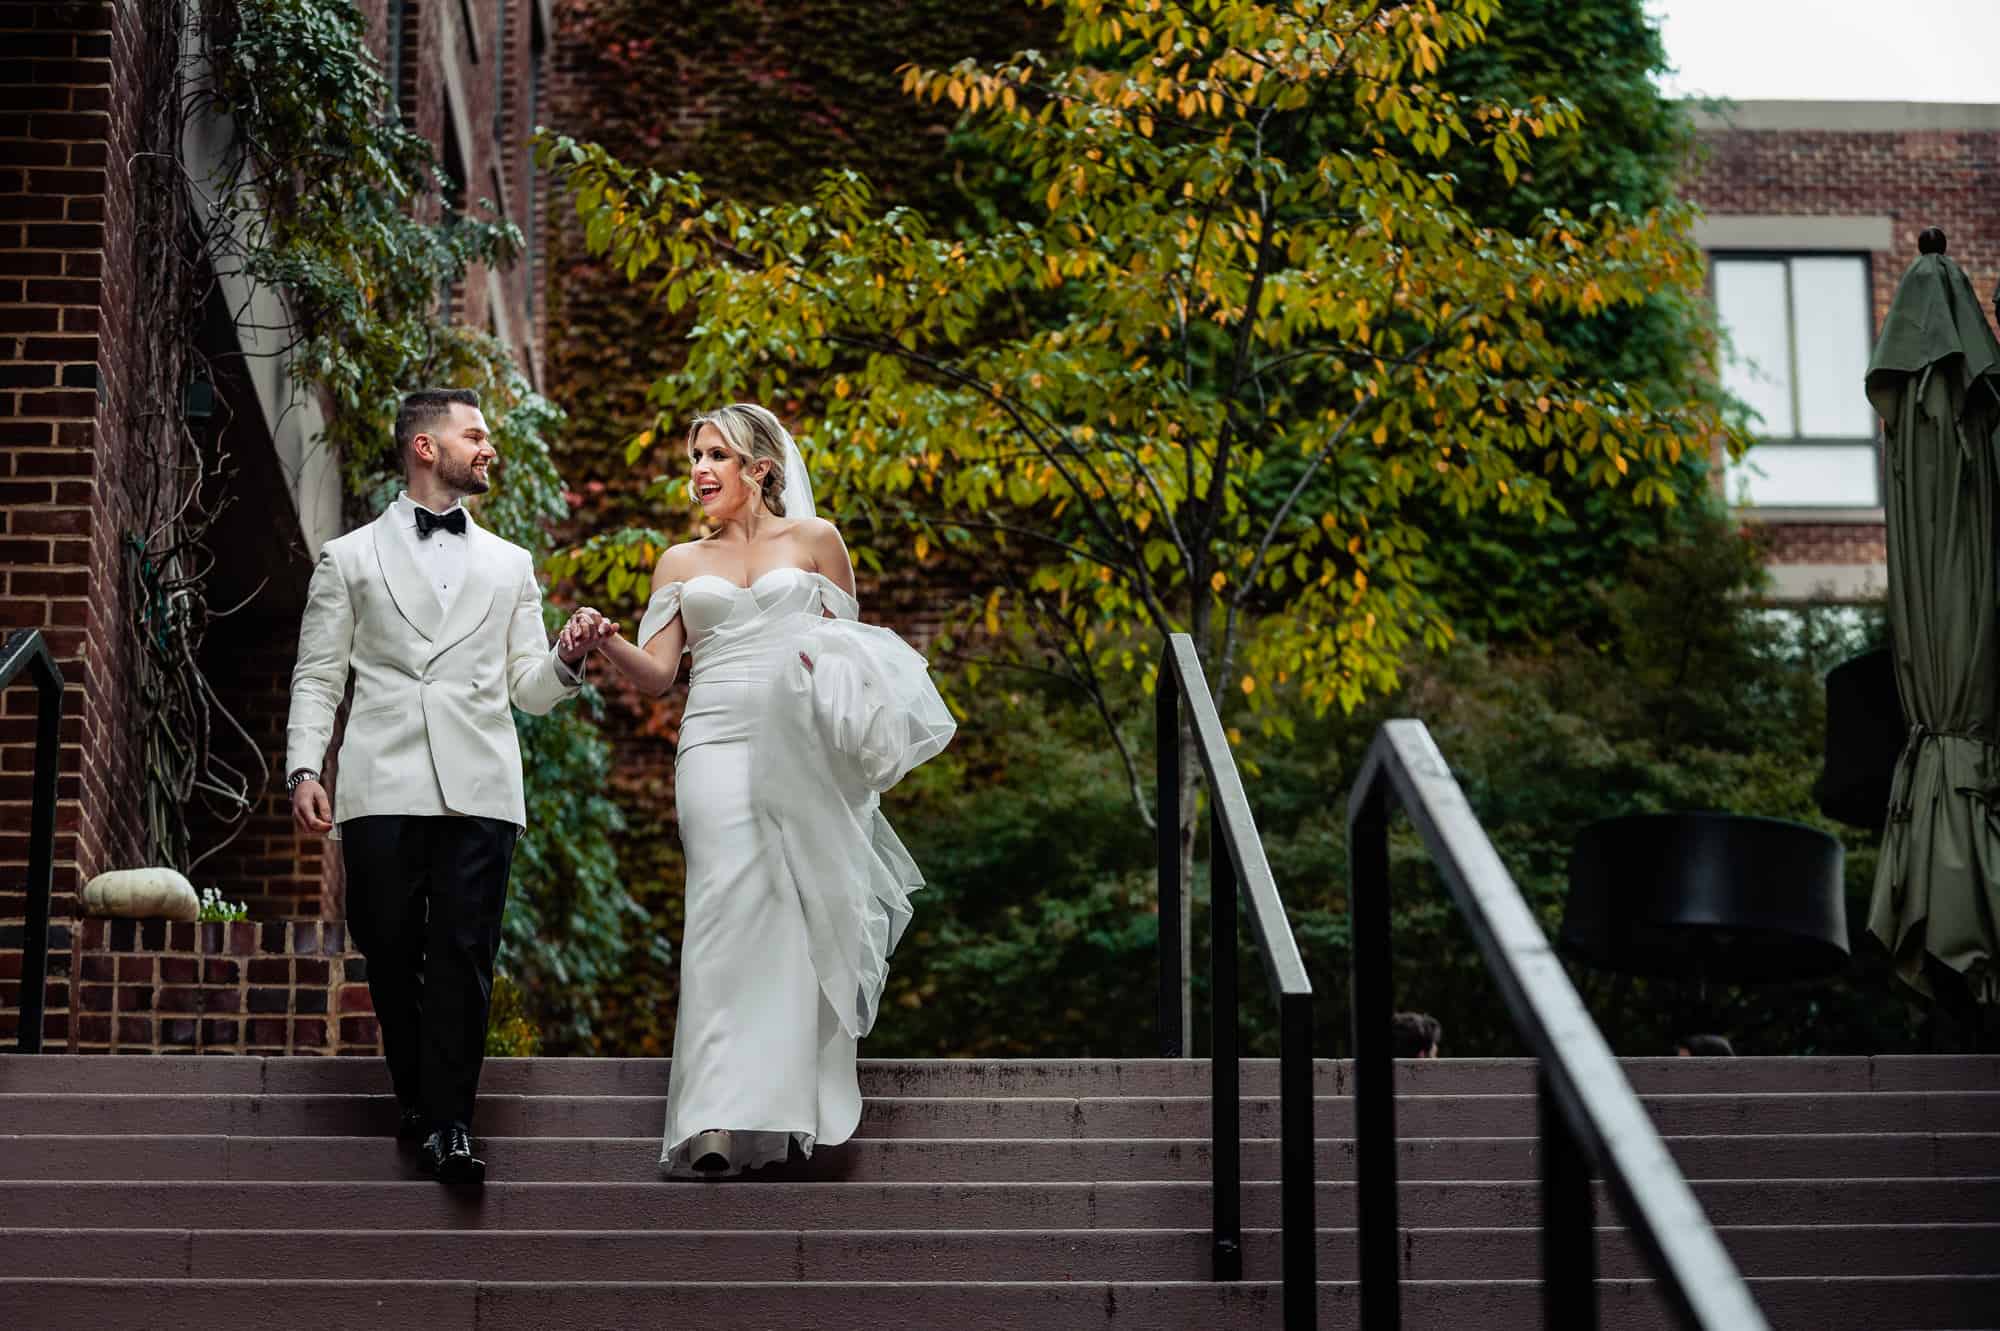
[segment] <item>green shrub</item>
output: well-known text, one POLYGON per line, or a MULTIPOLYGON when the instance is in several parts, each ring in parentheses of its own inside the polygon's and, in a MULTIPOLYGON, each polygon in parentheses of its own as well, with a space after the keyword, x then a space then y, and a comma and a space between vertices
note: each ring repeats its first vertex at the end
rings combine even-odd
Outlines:
MULTIPOLYGON (((1749 988, 1621 979, 1573 967, 1571 974, 1617 1052, 1665 1055, 1692 1024, 1728 1032, 1744 1054, 1864 1053, 1915 1049, 1920 1033, 1860 927, 1873 874, 1877 837, 1827 823, 1811 801, 1823 741, 1823 669, 1864 644, 1871 626, 1829 611, 1780 615, 1758 609, 1740 593, 1758 567, 1758 551, 1712 514, 1681 539, 1635 557, 1600 609, 1613 642, 1509 649, 1476 646, 1414 663, 1399 694, 1344 717, 1284 700, 1295 738, 1248 734, 1237 745, 1254 814, 1316 988, 1317 1048, 1329 1055, 1349 1050, 1346 798, 1366 746, 1382 719, 1412 715, 1426 722, 1531 908, 1551 935, 1560 925, 1570 844, 1591 820, 1629 812, 1704 808, 1795 819, 1834 831, 1846 846, 1850 935, 1858 958, 1844 975, 1822 982, 1749 988)), ((871 1055, 1140 1055, 1155 1051, 1154 849, 1089 707, 1057 690, 972 691, 958 743, 891 796, 887 809, 930 880, 895 966, 871 1055)), ((1524 1054, 1466 929, 1414 838, 1399 821, 1392 836, 1392 946, 1396 1002, 1439 1016, 1450 1055, 1524 1054)), ((1274 1012, 1244 925, 1241 963, 1245 1048, 1275 1053, 1274 1012)), ((1197 844, 1196 971, 1206 974, 1206 840, 1197 844)), ((1205 987, 1197 982, 1196 1049, 1206 1049, 1205 987)))
POLYGON ((502 970, 494 974, 484 1052, 489 1057, 533 1057, 540 1051, 541 1039, 536 1025, 530 1018, 521 989, 506 971, 502 970))

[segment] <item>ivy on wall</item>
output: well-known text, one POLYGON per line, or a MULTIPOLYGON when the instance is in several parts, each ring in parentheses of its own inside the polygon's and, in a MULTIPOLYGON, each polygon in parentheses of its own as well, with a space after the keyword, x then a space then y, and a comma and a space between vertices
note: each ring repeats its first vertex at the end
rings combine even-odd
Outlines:
MULTIPOLYGON (((352 0, 204 0, 201 94, 193 108, 229 118, 237 146, 220 179, 203 182, 208 261, 216 271, 236 270, 284 295, 297 336, 289 349, 296 390, 317 396, 328 411, 323 446, 336 450, 359 518, 378 513, 398 488, 392 421, 402 393, 424 384, 453 384, 479 390, 503 461, 494 490, 477 503, 482 524, 543 560, 552 551, 551 525, 569 512, 553 449, 564 413, 531 386, 504 343, 440 315, 444 297, 475 265, 506 266, 520 258, 521 234, 484 203, 459 213, 444 206, 447 185, 432 144, 400 122, 384 72, 366 44, 365 20, 352 0)), ((572 1047, 589 1037, 598 987, 609 984, 629 960, 620 922, 638 910, 623 888, 613 836, 623 825, 617 806, 603 795, 610 758, 605 739, 582 707, 520 722, 530 822, 516 853, 503 956, 554 1048, 572 1047)), ((561 613, 548 606, 551 629, 561 613)))
MULTIPOLYGON (((865 170, 886 202, 920 199, 933 211, 955 198, 962 211, 978 206, 956 188, 944 145, 958 114, 948 106, 915 106, 900 91, 899 65, 949 63, 965 57, 992 57, 1055 38, 1055 16, 1030 5, 974 5, 928 0, 871 8, 861 23, 853 6, 834 0, 662 4, 638 0, 568 0, 558 24, 570 68, 558 93, 550 126, 601 145, 635 167, 697 172, 735 199, 775 203, 803 197, 827 162, 840 161, 865 170)), ((688 525, 686 506, 663 513, 620 447, 653 417, 646 386, 678 361, 687 326, 634 299, 623 275, 588 255, 578 226, 551 229, 550 390, 571 413, 563 469, 578 485, 578 523, 587 532, 638 521, 677 529, 688 525)), ((677 437, 649 456, 654 467, 679 468, 677 437)))

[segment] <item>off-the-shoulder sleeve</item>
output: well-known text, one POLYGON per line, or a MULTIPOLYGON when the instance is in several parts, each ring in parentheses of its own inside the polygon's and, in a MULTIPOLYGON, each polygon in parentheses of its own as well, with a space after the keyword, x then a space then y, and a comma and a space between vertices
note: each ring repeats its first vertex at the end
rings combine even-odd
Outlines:
POLYGON ((661 585, 652 593, 642 617, 637 636, 637 645, 643 649, 658 632, 669 624, 680 612, 683 583, 676 581, 661 585))
POLYGON ((822 603, 836 618, 846 620, 858 620, 859 607, 857 598, 843 589, 823 574, 817 574, 822 594, 822 603))

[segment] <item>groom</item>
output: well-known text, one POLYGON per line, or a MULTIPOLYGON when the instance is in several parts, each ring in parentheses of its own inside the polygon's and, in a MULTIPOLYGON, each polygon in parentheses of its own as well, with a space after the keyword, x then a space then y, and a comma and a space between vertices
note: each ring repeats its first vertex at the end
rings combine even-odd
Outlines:
POLYGON ((295 825, 304 833, 336 835, 344 849, 349 930, 366 960, 369 987, 401 1116, 397 1139, 420 1146, 423 1168, 444 1183, 481 1183, 486 1173, 470 1135, 510 858, 526 819, 520 753, 510 706, 540 716, 577 692, 580 664, 603 630, 598 619, 565 631, 562 657, 548 646, 531 555, 473 524, 461 501, 487 491, 497 455, 476 394, 468 389, 425 389, 405 396, 394 427, 407 487, 377 521, 325 543, 311 579, 292 684, 286 767, 295 825), (350 674, 355 693, 339 752, 337 800, 331 802, 318 774, 350 674))

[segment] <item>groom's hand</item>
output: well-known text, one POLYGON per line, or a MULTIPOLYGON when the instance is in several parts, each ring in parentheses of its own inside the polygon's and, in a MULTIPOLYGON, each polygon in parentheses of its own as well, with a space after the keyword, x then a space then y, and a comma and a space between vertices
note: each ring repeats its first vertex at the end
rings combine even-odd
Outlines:
POLYGON ((323 785, 318 780, 308 780, 300 783, 292 793, 292 810, 295 826, 302 832, 313 834, 324 834, 332 829, 332 810, 330 800, 323 785))

